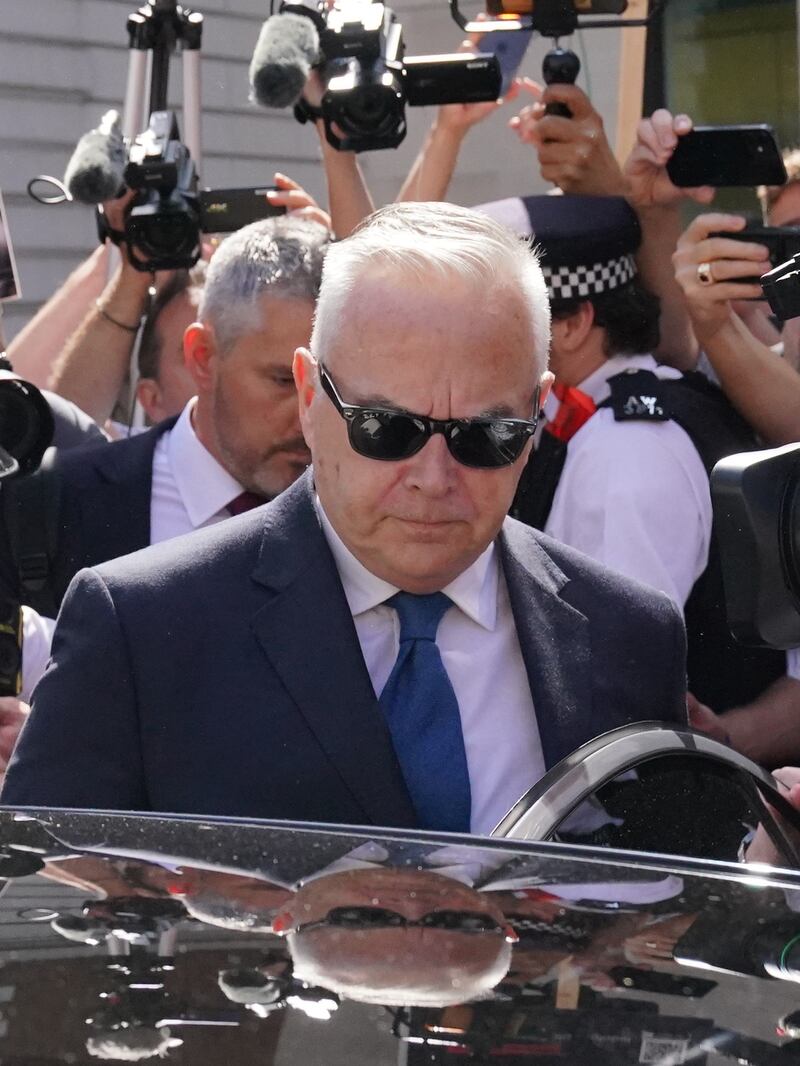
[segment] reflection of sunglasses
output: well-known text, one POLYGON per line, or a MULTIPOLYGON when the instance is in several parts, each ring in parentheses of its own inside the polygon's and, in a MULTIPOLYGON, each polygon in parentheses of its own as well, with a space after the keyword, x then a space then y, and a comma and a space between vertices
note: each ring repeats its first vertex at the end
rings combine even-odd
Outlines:
POLYGON ((315 928, 329 927, 359 931, 389 928, 410 928, 417 927, 473 934, 502 933, 509 943, 515 943, 518 937, 510 926, 503 926, 487 914, 454 910, 443 910, 431 912, 416 920, 410 920, 398 912, 374 906, 351 906, 332 909, 324 918, 297 926, 291 931, 298 933, 315 928))
POLYGON ((397 461, 409 458, 421 450, 433 434, 440 433, 444 436, 451 455, 462 465, 477 468, 497 468, 511 465, 518 459, 537 426, 540 391, 538 385, 534 399, 534 411, 538 413, 533 420, 484 417, 465 419, 440 420, 387 408, 358 406, 344 402, 327 370, 320 364, 319 371, 321 386, 347 425, 350 446, 360 455, 376 460, 397 461))

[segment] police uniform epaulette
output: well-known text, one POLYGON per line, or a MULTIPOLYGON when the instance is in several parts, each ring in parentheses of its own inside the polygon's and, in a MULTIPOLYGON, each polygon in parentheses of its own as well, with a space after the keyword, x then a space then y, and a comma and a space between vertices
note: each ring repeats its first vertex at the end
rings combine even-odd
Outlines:
POLYGON ((661 422, 669 421, 671 417, 663 383, 652 371, 642 369, 631 370, 616 375, 607 381, 611 392, 609 399, 598 405, 599 408, 611 407, 616 421, 638 421, 661 422))

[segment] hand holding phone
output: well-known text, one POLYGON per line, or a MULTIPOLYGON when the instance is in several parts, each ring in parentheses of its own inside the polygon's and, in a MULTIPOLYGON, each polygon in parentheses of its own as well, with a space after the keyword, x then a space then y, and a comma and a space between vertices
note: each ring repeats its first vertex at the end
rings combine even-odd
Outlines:
MULTIPOLYGON (((767 249, 769 257, 768 267, 776 267, 800 254, 800 226, 790 226, 776 227, 764 226, 757 223, 749 223, 744 229, 737 232, 717 232, 710 234, 710 238, 724 238, 734 241, 760 245, 767 249)), ((739 280, 741 284, 759 284, 761 275, 755 275, 739 280)))
POLYGON ((736 216, 715 213, 698 216, 679 239, 674 259, 676 281, 683 291, 698 341, 705 345, 731 320, 734 313, 732 302, 738 300, 763 300, 760 284, 751 282, 753 277, 758 277, 769 269, 768 249, 758 242, 737 240, 735 236, 744 230, 744 219, 736 216))
POLYGON ((636 142, 624 166, 624 172, 628 187, 626 196, 638 208, 662 207, 674 205, 684 198, 707 204, 714 199, 715 189, 709 186, 678 188, 670 178, 667 167, 681 140, 692 132, 692 119, 686 115, 674 115, 666 109, 657 109, 649 118, 641 120, 638 127, 636 142))

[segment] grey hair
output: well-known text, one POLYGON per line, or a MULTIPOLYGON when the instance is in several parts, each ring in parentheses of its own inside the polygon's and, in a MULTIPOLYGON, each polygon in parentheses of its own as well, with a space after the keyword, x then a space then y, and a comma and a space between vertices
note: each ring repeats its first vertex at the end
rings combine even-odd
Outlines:
POLYGON ((421 281, 458 277, 485 286, 516 286, 529 310, 535 359, 540 373, 546 371, 550 342, 551 318, 546 284, 536 255, 531 253, 530 247, 508 228, 480 213, 450 203, 394 203, 373 213, 346 239, 332 246, 325 260, 311 343, 312 353, 323 361, 340 327, 342 311, 360 276, 370 268, 390 268, 410 274, 421 281))
POLYGON ((329 232, 320 223, 287 215, 262 220, 238 230, 223 241, 210 262, 199 310, 200 321, 212 327, 220 349, 225 352, 241 335, 264 328, 258 299, 267 293, 277 296, 316 300, 320 287, 323 262, 329 241, 329 232))

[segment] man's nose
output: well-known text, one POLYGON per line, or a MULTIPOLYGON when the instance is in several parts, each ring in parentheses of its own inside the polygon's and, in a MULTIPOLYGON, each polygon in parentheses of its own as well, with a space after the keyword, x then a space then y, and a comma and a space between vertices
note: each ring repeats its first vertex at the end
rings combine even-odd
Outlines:
POLYGON ((431 436, 421 450, 407 462, 406 482, 409 487, 423 492, 427 495, 433 497, 443 496, 452 490, 456 480, 456 460, 450 455, 444 435, 439 432, 431 436))

